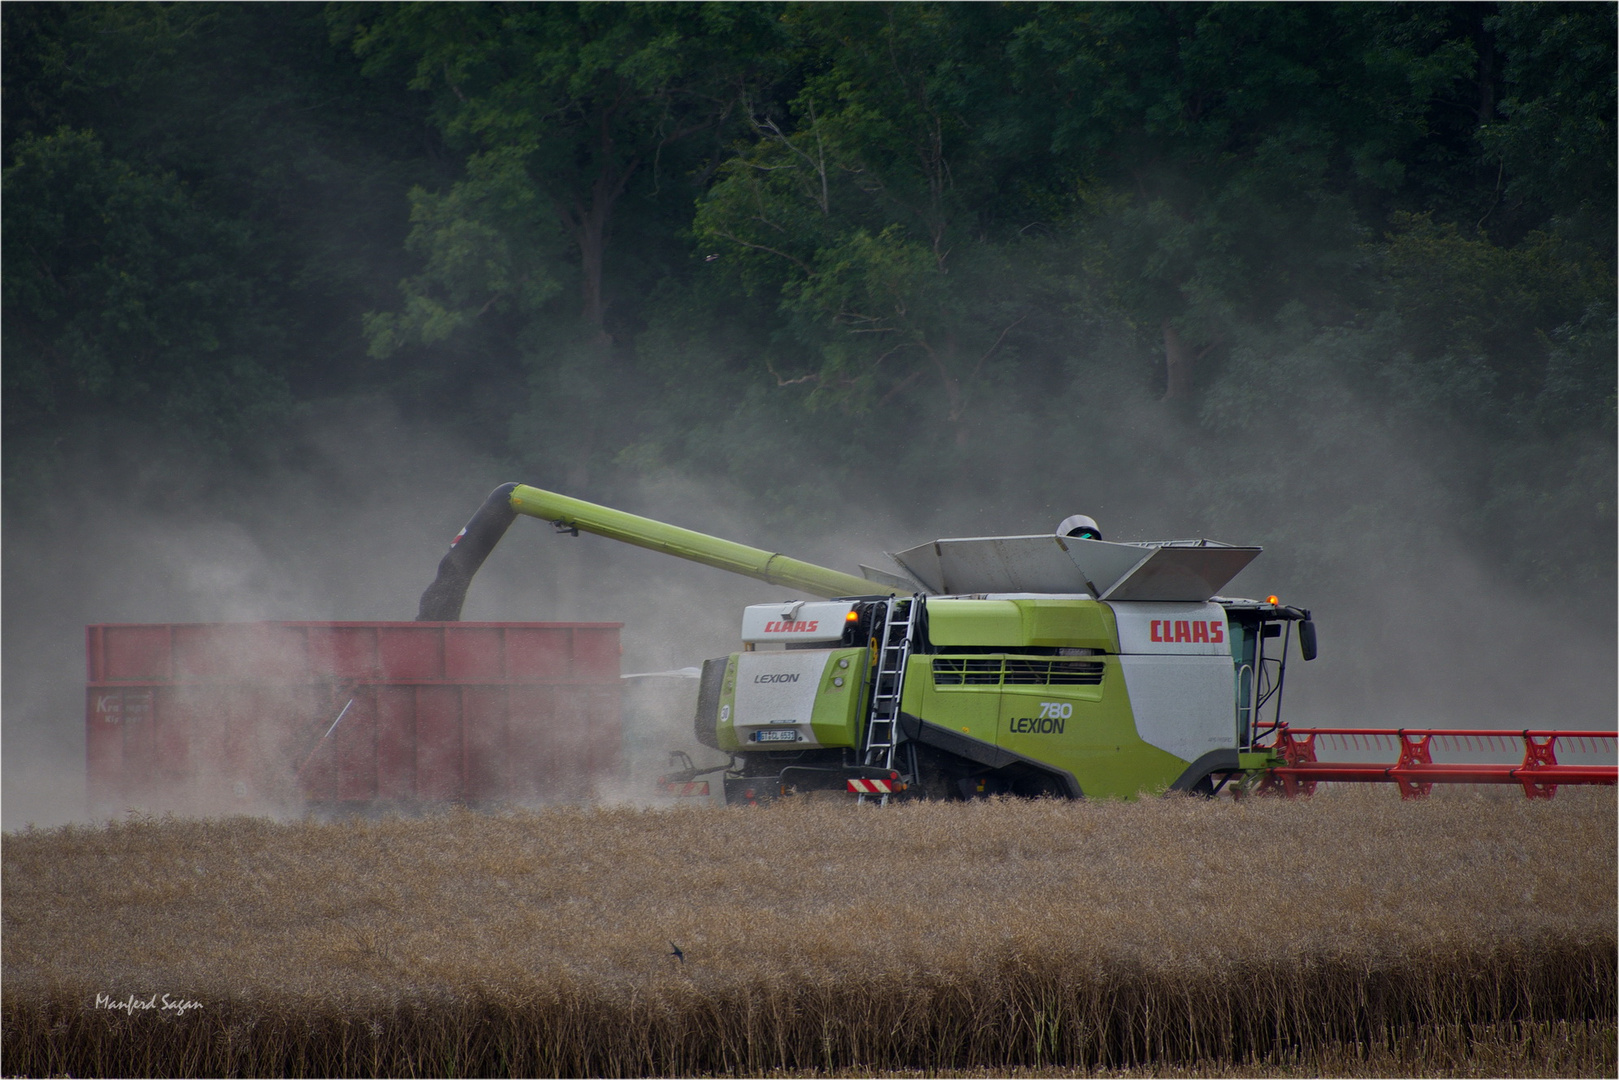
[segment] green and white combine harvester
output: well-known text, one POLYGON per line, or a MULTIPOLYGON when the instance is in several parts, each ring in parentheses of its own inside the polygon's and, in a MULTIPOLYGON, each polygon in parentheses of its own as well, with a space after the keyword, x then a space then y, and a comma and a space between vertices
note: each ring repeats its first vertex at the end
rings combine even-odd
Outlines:
POLYGON ((498 487, 452 543, 420 603, 420 620, 457 620, 471 578, 518 513, 553 522, 562 533, 589 532, 730 571, 815 597, 751 605, 742 612, 741 651, 703 664, 695 723, 697 741, 729 755, 728 765, 689 767, 663 778, 675 791, 705 792, 704 775, 721 774, 727 803, 752 803, 795 792, 834 790, 885 803, 890 797, 969 798, 991 795, 1132 798, 1147 792, 1217 793, 1225 785, 1308 792, 1318 780, 1394 782, 1405 796, 1421 796, 1434 782, 1521 783, 1529 796, 1549 795, 1558 783, 1614 783, 1613 766, 1558 765, 1550 749, 1560 735, 1611 745, 1613 732, 1467 732, 1355 729, 1356 739, 1396 738, 1402 751, 1398 765, 1334 764, 1315 760, 1315 739, 1334 730, 1290 731, 1280 715, 1288 654, 1295 636, 1303 660, 1317 655, 1310 611, 1277 602, 1217 595, 1262 549, 1201 539, 1123 543, 1105 541, 1093 520, 1076 514, 1048 534, 937 540, 891 554, 893 571, 864 567, 859 577, 525 485, 498 487), (1522 765, 1477 766, 1432 764, 1429 742, 1470 735, 1518 739, 1528 748, 1522 765))

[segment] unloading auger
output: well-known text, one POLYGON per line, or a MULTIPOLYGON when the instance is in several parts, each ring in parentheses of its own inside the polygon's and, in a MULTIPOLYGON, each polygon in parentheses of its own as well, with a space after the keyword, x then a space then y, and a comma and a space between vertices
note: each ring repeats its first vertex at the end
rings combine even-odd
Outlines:
POLYGON ((581 530, 821 597, 894 590, 855 576, 690 530, 521 484, 508 483, 496 488, 456 537, 438 567, 437 576, 421 597, 417 621, 457 621, 471 580, 519 513, 552 522, 560 531, 577 535, 581 530))

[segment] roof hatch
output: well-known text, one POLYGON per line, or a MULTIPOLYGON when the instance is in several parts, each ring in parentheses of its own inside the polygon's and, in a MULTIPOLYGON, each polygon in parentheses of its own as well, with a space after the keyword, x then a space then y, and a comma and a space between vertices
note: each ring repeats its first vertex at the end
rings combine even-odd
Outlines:
POLYGON ((1262 552, 1258 546, 1233 546, 1205 539, 1123 543, 1048 535, 943 539, 891 554, 893 560, 935 594, 954 595, 1014 592, 1055 593, 1089 593, 1099 599, 1129 601, 1206 602, 1262 552))

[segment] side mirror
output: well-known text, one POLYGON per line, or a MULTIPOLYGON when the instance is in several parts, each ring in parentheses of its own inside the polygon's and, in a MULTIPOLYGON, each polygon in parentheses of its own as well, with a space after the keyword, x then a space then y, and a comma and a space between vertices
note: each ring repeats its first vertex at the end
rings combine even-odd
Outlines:
POLYGON ((1318 654, 1316 630, 1313 620, 1306 619, 1299 624, 1299 641, 1301 657, 1305 661, 1310 661, 1316 658, 1318 654))

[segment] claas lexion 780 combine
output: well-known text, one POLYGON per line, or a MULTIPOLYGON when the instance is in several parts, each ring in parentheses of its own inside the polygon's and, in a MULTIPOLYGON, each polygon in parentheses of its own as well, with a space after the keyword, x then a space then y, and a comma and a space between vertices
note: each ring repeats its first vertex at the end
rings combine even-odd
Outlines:
POLYGON ((1318 645, 1310 611, 1278 602, 1217 595, 1262 549, 1199 539, 1125 543, 1106 541, 1094 520, 1076 514, 1048 534, 937 540, 892 554, 893 572, 866 567, 856 576, 524 485, 498 487, 453 542, 420 602, 419 620, 457 620, 471 578, 518 514, 537 517, 572 535, 585 531, 733 572, 822 599, 752 604, 742 613, 742 651, 703 664, 695 723, 696 741, 729 755, 728 764, 705 769, 690 765, 663 778, 677 792, 708 792, 704 775, 721 774, 727 803, 749 803, 796 792, 833 789, 884 802, 891 797, 968 798, 989 795, 1132 798, 1145 791, 1309 793, 1321 781, 1396 783, 1405 797, 1421 797, 1436 783, 1518 783, 1529 797, 1548 797, 1559 784, 1615 784, 1615 766, 1558 764, 1556 746, 1607 756, 1616 743, 1612 731, 1291 728, 1280 718, 1287 663, 1294 638, 1303 660, 1314 659, 1318 645), (1432 749, 1449 745, 1478 749, 1507 744, 1523 749, 1523 761, 1488 765, 1433 762, 1432 749), (1317 742, 1399 749, 1396 763, 1318 761, 1317 742))

